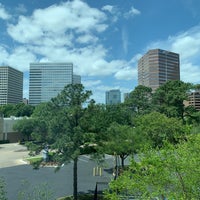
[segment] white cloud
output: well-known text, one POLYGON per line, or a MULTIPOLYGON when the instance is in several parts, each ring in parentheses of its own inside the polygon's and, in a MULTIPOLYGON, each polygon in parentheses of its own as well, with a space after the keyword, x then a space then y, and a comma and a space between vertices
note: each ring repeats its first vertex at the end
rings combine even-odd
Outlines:
POLYGON ((130 10, 124 14, 124 15, 125 18, 129 18, 133 17, 137 15, 140 15, 142 13, 140 11, 132 6, 130 10))
POLYGON ((117 7, 117 6, 110 5, 106 5, 102 7, 102 10, 109 13, 107 14, 110 14, 109 19, 113 22, 115 22, 113 23, 117 22, 121 14, 118 8, 117 7))
POLYGON ((36 61, 36 58, 34 54, 28 50, 27 51, 26 47, 19 47, 15 49, 12 53, 12 54, 9 55, 7 59, 8 59, 8 62, 10 66, 15 66, 15 68, 20 69, 18 70, 25 71, 28 67, 29 69, 29 65, 30 61, 36 61))
MULTIPOLYGON (((75 0, 53 5, 47 8, 35 10, 31 16, 26 16, 22 15, 18 18, 18 22, 15 24, 9 24, 7 30, 12 39, 16 41, 18 45, 10 54, 7 59, 7 62, 24 71, 30 70, 28 63, 33 62, 37 59, 41 61, 46 60, 60 62, 73 62, 75 66, 74 72, 81 75, 96 76, 107 76, 115 74, 116 79, 122 79, 123 76, 127 80, 131 79, 123 74, 124 67, 129 67, 127 61, 119 60, 108 60, 107 57, 108 51, 101 43, 99 39, 99 34, 103 32, 108 27, 107 20, 105 13, 95 8, 90 7, 84 2, 79 0, 75 0), (17 62, 20 58, 21 62, 17 62), (86 44, 88 46, 82 46, 86 44)), ((126 31, 122 33, 123 46, 125 53, 128 51, 128 40, 126 31)), ((114 10, 114 6, 104 6, 103 10, 114 10)))
MULTIPOLYGON (((62 3, 58 5, 53 5, 47 8, 43 9, 38 9, 34 11, 33 15, 29 17, 25 16, 20 16, 17 25, 11 24, 8 27, 8 32, 12 38, 18 42, 23 43, 30 43, 37 44, 45 39, 43 38, 48 38, 52 40, 61 36, 63 39, 63 35, 69 36, 72 32, 73 34, 86 33, 90 33, 94 31, 98 32, 102 32, 108 27, 104 22, 106 19, 106 15, 102 12, 94 8, 90 8, 87 4, 79 0, 74 0, 76 1, 70 2, 62 3)), ((65 45, 64 39, 62 44, 65 45)))
POLYGON ((0 3, 0 19, 7 20, 11 18, 11 15, 5 10, 4 6, 0 3))
POLYGON ((27 10, 24 4, 19 4, 16 8, 15 10, 20 13, 26 13, 27 11, 27 10))
POLYGON ((115 6, 109 5, 105 5, 107 6, 103 6, 102 9, 103 11, 107 11, 111 13, 113 13, 114 7, 115 6))
POLYGON ((77 42, 82 44, 89 43, 94 43, 98 41, 98 38, 94 36, 87 34, 89 35, 83 35, 79 36, 76 40, 77 42))
POLYGON ((146 50, 147 50, 155 48, 159 48, 175 52, 180 54, 180 62, 181 80, 188 82, 195 83, 200 82, 200 78, 199 80, 200 74, 200 56, 199 58, 200 52, 200 26, 196 26, 184 32, 182 32, 174 36, 170 36, 167 40, 158 41, 154 42, 149 45, 148 46, 146 50))
POLYGON ((181 77, 184 82, 188 82, 196 84, 196 83, 200 83, 200 67, 199 65, 195 65, 190 62, 185 62, 181 64, 181 77))
MULTIPOLYGON (((95 8, 91 8, 85 2, 78 0, 73 1, 69 1, 65 3, 56 4, 44 9, 36 9, 31 16, 19 16, 17 24, 9 24, 7 30, 12 39, 14 39, 18 45, 18 48, 23 46, 26 50, 24 52, 29 54, 24 56, 24 60, 27 62, 33 62, 37 57, 41 60, 68 62, 73 62, 75 65, 75 72, 81 75, 87 75, 91 76, 100 75, 110 75, 114 73, 124 65, 124 61, 116 60, 107 61, 107 50, 101 43, 99 39, 99 34, 104 31, 109 26, 106 22, 107 16, 101 11, 95 8), (88 46, 82 46, 86 44, 88 46)), ((13 51, 10 57, 10 61, 19 56, 14 54, 19 51, 13 51)), ((27 64, 21 67, 22 70, 29 70, 27 64)), ((14 66, 18 65, 17 61, 14 66)))
POLYGON ((135 68, 131 68, 129 65, 128 67, 121 69, 120 70, 116 72, 115 77, 116 79, 123 80, 133 80, 133 79, 137 80, 137 67, 135 68))
POLYGON ((103 82, 100 80, 84 80, 86 81, 82 81, 82 84, 86 87, 95 87, 103 82))

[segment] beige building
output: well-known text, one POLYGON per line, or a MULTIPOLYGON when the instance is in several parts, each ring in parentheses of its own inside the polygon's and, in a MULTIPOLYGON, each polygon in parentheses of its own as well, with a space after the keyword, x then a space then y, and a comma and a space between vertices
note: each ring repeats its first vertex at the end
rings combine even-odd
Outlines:
POLYGON ((0 141, 19 142, 18 141, 23 139, 23 137, 20 133, 16 132, 13 128, 14 124, 19 120, 23 118, 9 117, 11 118, 3 118, 1 115, 0 120, 0 141))
POLYGON ((158 87, 166 82, 166 81, 171 80, 180 80, 180 69, 179 54, 172 52, 164 50, 158 49, 152 49, 154 50, 150 50, 144 55, 140 59, 138 63, 138 83, 139 85, 143 85, 147 87, 151 87, 154 92, 158 87))
POLYGON ((196 90, 198 91, 194 91, 189 94, 189 102, 188 100, 189 105, 193 106, 197 109, 196 110, 200 111, 200 90, 196 90))

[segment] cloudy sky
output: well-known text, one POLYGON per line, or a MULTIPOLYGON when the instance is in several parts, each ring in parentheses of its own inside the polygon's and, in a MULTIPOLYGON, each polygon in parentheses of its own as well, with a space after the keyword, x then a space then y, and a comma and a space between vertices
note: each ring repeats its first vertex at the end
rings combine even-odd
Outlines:
POLYGON ((137 84, 137 62, 140 57, 150 49, 159 48, 175 52, 180 54, 181 66, 181 80, 185 82, 200 83, 200 0, 94 0, 73 0, 69 1, 41 0, 0 0, 0 65, 8 65, 24 72, 24 97, 28 98, 29 76, 29 63, 34 62, 74 62, 74 72, 82 76, 82 82, 86 89, 92 90, 94 99, 100 103, 105 103, 105 91, 112 89, 120 89, 122 93, 128 92, 132 91, 137 84))

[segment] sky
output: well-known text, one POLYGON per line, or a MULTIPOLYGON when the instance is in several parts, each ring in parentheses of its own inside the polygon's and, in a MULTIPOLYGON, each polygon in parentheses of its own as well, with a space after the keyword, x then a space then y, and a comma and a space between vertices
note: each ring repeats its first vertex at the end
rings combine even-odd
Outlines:
POLYGON ((72 62, 74 65, 74 73, 80 75, 85 89, 93 92, 92 98, 98 103, 105 103, 105 92, 114 89, 119 89, 123 93, 131 92, 137 85, 137 63, 139 58, 149 50, 158 48, 175 52, 180 54, 180 75, 182 81, 196 84, 200 82, 200 0, 87 0, 65 0, 61 1, 49 0, 0 0, 0 66, 7 65, 24 72, 24 89, 23 96, 28 99, 29 91, 29 64, 32 62, 72 62))

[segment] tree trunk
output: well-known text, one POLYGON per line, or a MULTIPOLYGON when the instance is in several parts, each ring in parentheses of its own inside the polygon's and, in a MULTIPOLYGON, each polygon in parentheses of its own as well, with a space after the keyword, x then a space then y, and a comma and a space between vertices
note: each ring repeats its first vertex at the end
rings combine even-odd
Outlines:
POLYGON ((78 198, 78 193, 77 184, 78 182, 77 169, 78 158, 76 158, 74 159, 73 172, 73 194, 74 200, 77 200, 78 198))
POLYGON ((125 157, 122 155, 120 155, 121 161, 121 165, 122 169, 124 169, 124 165, 125 157))
POLYGON ((122 169, 124 169, 124 157, 121 157, 121 161, 122 169))

